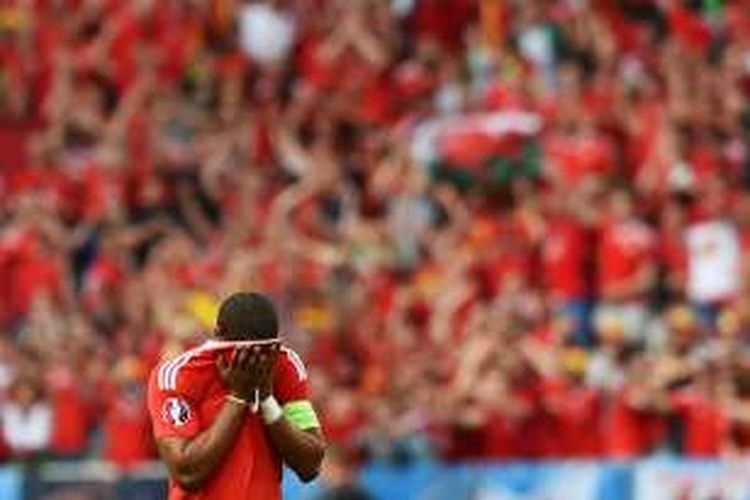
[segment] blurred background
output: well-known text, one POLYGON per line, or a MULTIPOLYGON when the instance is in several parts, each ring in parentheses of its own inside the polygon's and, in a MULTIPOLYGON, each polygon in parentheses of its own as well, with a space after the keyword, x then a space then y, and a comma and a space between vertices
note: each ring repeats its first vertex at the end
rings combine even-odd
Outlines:
POLYGON ((750 356, 750 0, 0 0, 0 487, 0 499, 161 499, 165 472, 157 466, 144 399, 144 379, 157 361, 195 343, 211 329, 218 299, 237 289, 270 293, 284 314, 284 336, 308 361, 316 403, 332 449, 320 480, 310 487, 287 484, 291 499, 735 499, 750 495, 750 356))

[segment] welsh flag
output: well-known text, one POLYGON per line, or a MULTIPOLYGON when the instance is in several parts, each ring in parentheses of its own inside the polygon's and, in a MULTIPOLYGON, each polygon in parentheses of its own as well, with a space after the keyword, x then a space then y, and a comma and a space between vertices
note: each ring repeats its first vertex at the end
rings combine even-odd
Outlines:
POLYGON ((428 120, 419 125, 413 132, 413 155, 419 163, 428 167, 434 179, 454 182, 463 189, 477 188, 492 191, 518 177, 538 177, 542 170, 542 159, 538 136, 542 126, 542 119, 538 114, 521 111, 500 111, 488 113, 481 113, 428 120))

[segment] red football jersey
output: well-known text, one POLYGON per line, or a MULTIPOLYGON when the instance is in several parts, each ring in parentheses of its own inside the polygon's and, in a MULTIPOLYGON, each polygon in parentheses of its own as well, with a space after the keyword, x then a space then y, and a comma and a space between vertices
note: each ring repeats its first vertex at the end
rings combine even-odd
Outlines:
MULTIPOLYGON (((156 366, 150 376, 148 402, 155 438, 170 437, 192 438, 210 427, 223 405, 228 392, 216 367, 216 360, 219 353, 216 349, 216 341, 209 340, 202 345, 156 366)), ((248 411, 245 424, 239 433, 232 449, 208 481, 199 492, 186 492, 170 479, 169 500, 198 499, 227 500, 241 498, 257 498, 272 500, 281 498, 281 488, 282 462, 265 431, 260 417, 248 411)), ((309 398, 309 387, 305 367, 297 354, 289 348, 282 346, 273 376, 273 392, 280 405, 309 398)))

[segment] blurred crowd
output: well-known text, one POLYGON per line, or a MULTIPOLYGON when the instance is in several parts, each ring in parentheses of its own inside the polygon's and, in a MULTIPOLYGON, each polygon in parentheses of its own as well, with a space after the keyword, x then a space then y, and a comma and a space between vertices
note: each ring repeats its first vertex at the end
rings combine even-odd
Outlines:
POLYGON ((629 458, 659 453, 722 457, 750 450, 750 73, 750 1, 731 0, 0 0, 0 420, 2 457, 25 460, 99 456, 126 467, 154 456, 144 398, 144 379, 154 364, 209 335, 218 299, 239 288, 269 293, 284 312, 284 338, 304 354, 327 436, 344 460, 490 460, 568 457, 629 458))

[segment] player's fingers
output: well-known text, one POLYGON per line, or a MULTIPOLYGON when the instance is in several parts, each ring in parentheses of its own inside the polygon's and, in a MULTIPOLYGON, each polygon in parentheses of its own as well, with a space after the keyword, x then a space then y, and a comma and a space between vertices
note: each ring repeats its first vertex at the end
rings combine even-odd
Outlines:
POLYGON ((267 354, 266 352, 259 352, 255 360, 255 366, 256 372, 260 375, 262 375, 266 364, 267 354))
POLYGON ((219 372, 222 376, 223 377, 226 375, 229 369, 229 365, 223 355, 220 355, 216 360, 216 365, 219 372))
POLYGON ((274 365, 274 361, 273 357, 270 353, 266 353, 259 364, 258 369, 258 378, 265 381, 270 377, 274 365))
POLYGON ((233 352, 231 359, 231 363, 230 365, 232 369, 238 367, 241 361, 241 359, 243 355, 242 349, 235 349, 233 352))
POLYGON ((280 346, 278 343, 275 343, 270 346, 266 349, 267 359, 268 363, 274 363, 279 354, 280 346))
POLYGON ((266 377, 270 377, 273 371, 275 364, 275 357, 271 356, 268 360, 264 367, 264 373, 266 377))
POLYGON ((253 362, 255 366, 262 365, 265 354, 264 348, 260 346, 256 346, 254 349, 254 353, 253 362))
POLYGON ((248 350, 245 348, 240 348, 235 351, 235 355, 233 359, 233 368, 242 368, 246 365, 246 360, 248 357, 248 350))
POLYGON ((276 359, 276 353, 271 352, 267 352, 269 353, 266 353, 262 361, 263 369, 264 371, 268 371, 274 366, 276 359))
POLYGON ((278 343, 274 343, 269 345, 265 348, 264 352, 270 355, 272 355, 278 352, 279 348, 279 347, 278 343))
POLYGON ((259 348, 256 346, 252 346, 254 347, 248 348, 248 355, 245 361, 244 368, 251 371, 254 370, 258 363, 260 352, 259 348))

